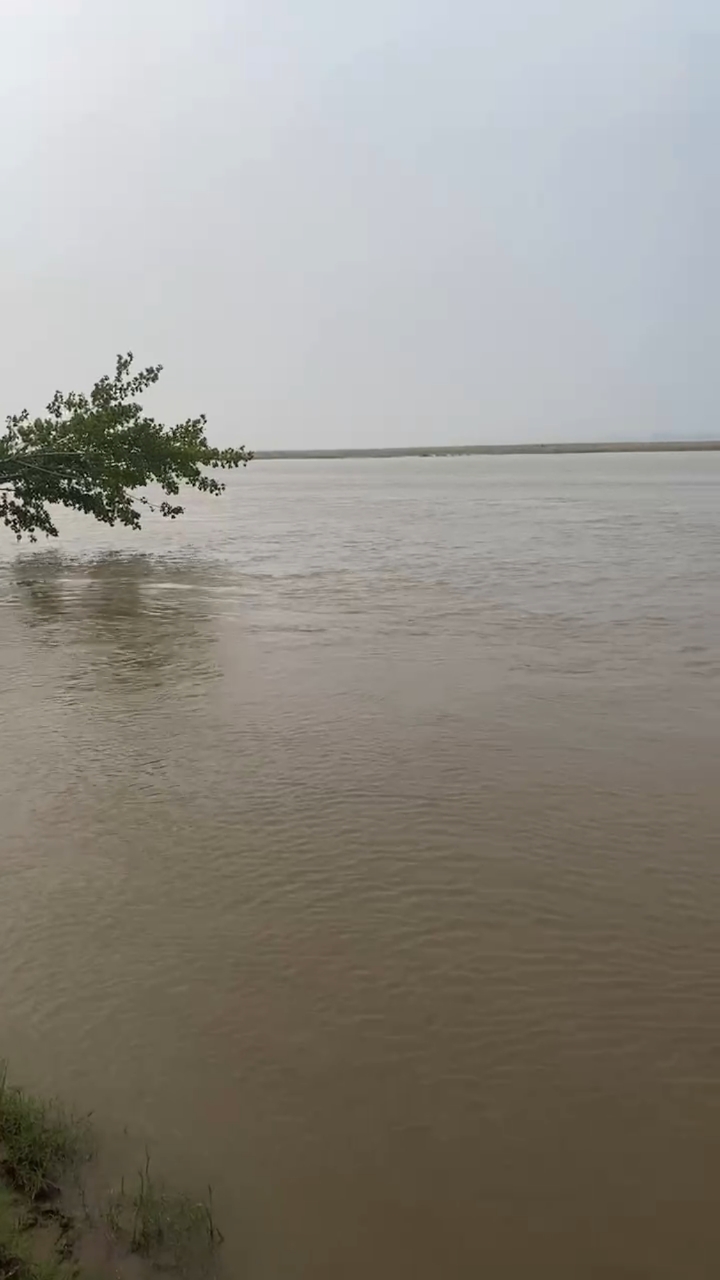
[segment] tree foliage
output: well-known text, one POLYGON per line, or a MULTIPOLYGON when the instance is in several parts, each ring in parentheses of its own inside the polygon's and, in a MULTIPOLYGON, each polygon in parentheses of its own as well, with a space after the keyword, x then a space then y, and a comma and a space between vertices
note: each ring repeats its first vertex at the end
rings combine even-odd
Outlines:
POLYGON ((253 455, 243 447, 220 449, 208 445, 204 415, 168 428, 145 414, 137 398, 160 379, 161 364, 133 373, 133 355, 117 356, 115 376, 103 376, 89 394, 56 392, 47 408, 47 417, 31 419, 27 411, 7 418, 5 431, 0 437, 0 518, 20 540, 24 534, 35 540, 38 533, 58 536, 51 508, 59 504, 93 516, 101 522, 140 528, 142 508, 152 507, 173 520, 184 508, 174 502, 183 484, 217 497, 225 486, 208 471, 244 466, 253 455), (159 485, 165 497, 155 505, 143 491, 149 485, 159 485))

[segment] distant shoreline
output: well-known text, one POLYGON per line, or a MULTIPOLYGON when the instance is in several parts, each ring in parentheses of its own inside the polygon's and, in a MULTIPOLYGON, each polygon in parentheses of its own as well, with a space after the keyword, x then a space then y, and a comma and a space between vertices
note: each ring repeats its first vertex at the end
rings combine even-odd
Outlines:
POLYGON ((544 455, 567 454, 689 452, 720 451, 720 439, 701 441, 605 442, 496 445, 434 446, 401 448, 288 450, 256 450, 253 456, 259 460, 298 460, 371 458, 429 457, 480 455, 544 455))

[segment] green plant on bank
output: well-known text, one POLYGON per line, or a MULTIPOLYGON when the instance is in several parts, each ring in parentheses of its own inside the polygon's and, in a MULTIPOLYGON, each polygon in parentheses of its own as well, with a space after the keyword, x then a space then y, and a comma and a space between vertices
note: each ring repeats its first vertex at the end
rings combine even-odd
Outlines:
MULTIPOLYGON (((149 1154, 132 1187, 128 1191, 123 1182, 119 1193, 111 1197, 104 1214, 88 1210, 80 1169, 93 1153, 89 1123, 70 1116, 58 1103, 43 1101, 8 1083, 5 1064, 0 1061, 0 1280, 82 1280, 78 1259, 86 1244, 110 1246, 104 1276, 126 1274, 118 1269, 130 1253, 143 1260, 144 1272, 163 1270, 196 1280, 213 1278, 222 1236, 214 1221, 211 1188, 206 1200, 199 1201, 171 1191, 151 1175, 149 1154), (70 1189, 81 1196, 82 1214, 66 1211, 70 1189)), ((82 1266, 82 1278, 91 1280, 82 1266)))
POLYGON ((138 1172, 136 1185, 129 1191, 123 1181, 119 1192, 111 1198, 106 1215, 106 1222, 113 1238, 127 1242, 131 1251, 151 1260, 156 1266, 170 1269, 182 1275, 209 1275, 213 1271, 216 1251, 223 1238, 215 1223, 213 1214, 212 1189, 208 1188, 208 1200, 196 1201, 185 1195, 169 1191, 150 1174, 150 1154, 146 1152, 145 1166, 138 1172))
POLYGON ((217 497, 225 486, 207 471, 244 466, 253 456, 244 447, 219 449, 208 444, 204 414, 168 428, 145 414, 137 398, 160 380, 161 364, 132 373, 133 355, 118 356, 114 375, 98 379, 90 394, 56 392, 44 418, 31 418, 26 410, 7 418, 4 433, 0 433, 0 519, 20 540, 24 534, 34 541, 39 533, 57 537, 52 507, 58 504, 92 516, 110 525, 117 523, 136 529, 140 527, 142 507, 154 509, 172 520, 184 511, 174 500, 183 484, 217 497), (155 483, 165 495, 156 507, 141 490, 155 483))
POLYGON ((60 1179, 78 1166, 90 1153, 90 1141, 87 1123, 69 1116, 58 1103, 36 1099, 17 1087, 8 1085, 6 1064, 0 1061, 0 1169, 11 1188, 31 1201, 58 1194, 60 1179))

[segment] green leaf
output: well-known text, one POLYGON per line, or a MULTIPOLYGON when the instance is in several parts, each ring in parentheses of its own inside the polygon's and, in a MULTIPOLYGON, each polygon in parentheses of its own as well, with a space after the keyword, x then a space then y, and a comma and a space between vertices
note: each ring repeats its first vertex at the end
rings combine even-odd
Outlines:
MULTIPOLYGON (((215 497, 222 493, 225 485, 207 471, 245 466, 254 455, 243 447, 219 449, 208 444, 204 414, 168 428, 145 414, 138 398, 159 380, 163 366, 152 366, 133 374, 133 354, 118 355, 114 377, 105 375, 96 382, 90 394, 56 392, 47 407, 47 417, 31 419, 27 411, 7 417, 5 431, 0 437, 0 518, 19 540, 25 535, 36 541, 37 535, 58 536, 50 508, 58 504, 91 515, 101 522, 141 528, 141 506, 154 506, 141 491, 151 484, 158 484, 167 498, 176 498, 184 484, 215 497)), ((182 514, 183 506, 163 500, 156 509, 165 517, 173 519, 182 514)))

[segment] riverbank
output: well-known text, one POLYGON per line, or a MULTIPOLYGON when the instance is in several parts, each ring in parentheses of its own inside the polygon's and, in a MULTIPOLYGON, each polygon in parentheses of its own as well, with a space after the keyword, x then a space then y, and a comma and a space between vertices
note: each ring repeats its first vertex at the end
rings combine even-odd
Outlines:
POLYGON ((638 442, 587 442, 490 445, 447 445, 412 447, 354 449, 280 450, 258 450, 253 453, 256 460, 305 460, 371 458, 440 457, 514 455, 610 454, 617 453, 662 453, 720 451, 720 439, 699 441, 693 440, 638 442))
POLYGON ((141 1280, 158 1270, 196 1280, 214 1280, 221 1235, 213 1219, 212 1193, 202 1202, 168 1189, 151 1172, 149 1153, 138 1173, 115 1189, 99 1191, 89 1176, 96 1143, 88 1120, 70 1115, 59 1103, 34 1097, 8 1082, 5 1068, 0 1068, 0 1280, 141 1280))

